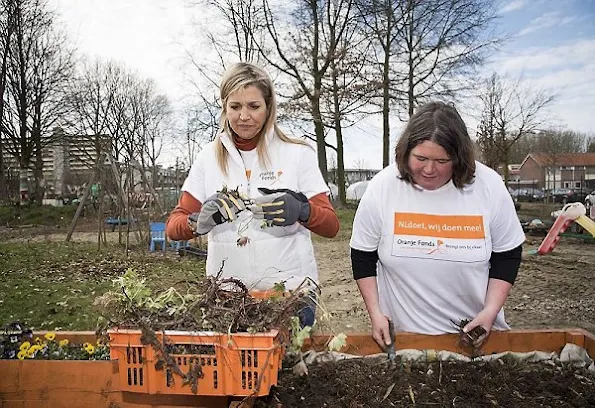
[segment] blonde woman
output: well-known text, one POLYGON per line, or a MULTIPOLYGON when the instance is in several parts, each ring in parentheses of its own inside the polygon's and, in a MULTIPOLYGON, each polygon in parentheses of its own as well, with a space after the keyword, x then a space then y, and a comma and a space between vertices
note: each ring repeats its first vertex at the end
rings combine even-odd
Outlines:
POLYGON ((268 74, 259 67, 248 63, 237 63, 223 75, 220 90, 222 109, 219 136, 201 150, 184 183, 178 205, 169 216, 166 234, 174 240, 185 240, 197 235, 208 234, 207 276, 217 274, 224 260, 223 276, 241 279, 250 289, 265 290, 282 281, 288 289, 295 289, 306 277, 318 282, 318 275, 309 231, 325 237, 335 237, 339 228, 339 223, 328 197, 329 191, 318 167, 316 151, 304 141, 290 138, 283 133, 276 124, 276 102, 274 86, 268 74), (222 193, 224 187, 237 191, 242 196, 259 202, 258 211, 244 211, 248 203, 231 194, 222 193))

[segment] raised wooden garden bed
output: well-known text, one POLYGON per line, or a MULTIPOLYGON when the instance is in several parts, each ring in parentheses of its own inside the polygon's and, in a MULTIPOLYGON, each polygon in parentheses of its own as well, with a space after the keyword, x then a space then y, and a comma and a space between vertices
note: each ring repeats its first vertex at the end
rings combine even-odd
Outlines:
MULTIPOLYGON (((236 403, 242 398, 186 395, 154 394, 122 391, 126 386, 121 383, 123 376, 120 370, 119 361, 86 361, 0 360, 0 407, 52 407, 108 407, 112 408, 137 407, 227 407, 236 403)), ((595 356, 595 336, 581 329, 570 329, 546 330, 516 330, 508 332, 493 332, 482 349, 484 353, 508 351, 524 352, 535 350, 550 352, 560 352, 566 343, 572 343, 585 348, 591 356, 595 356)), ((462 352, 457 343, 458 335, 427 336, 403 333, 396 336, 396 349, 432 349, 462 352)), ((381 351, 369 335, 356 334, 347 336, 347 345, 343 351, 354 354, 365 355, 376 353, 381 351)), ((57 332, 57 339, 67 338, 72 342, 81 343, 95 340, 95 334, 91 332, 57 332)), ((326 336, 316 336, 306 347, 322 349, 326 336)))

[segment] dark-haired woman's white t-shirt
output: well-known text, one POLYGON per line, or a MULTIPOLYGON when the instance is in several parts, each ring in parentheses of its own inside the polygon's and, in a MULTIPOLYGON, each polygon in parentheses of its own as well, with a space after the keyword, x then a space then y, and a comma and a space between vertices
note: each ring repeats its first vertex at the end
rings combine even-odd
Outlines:
MULTIPOLYGON (((377 279, 381 311, 393 320, 396 330, 428 334, 437 334, 457 331, 453 321, 473 318, 483 309, 488 286, 490 257, 492 252, 506 252, 524 243, 525 237, 511 198, 501 178, 497 173, 477 161, 475 182, 457 190, 452 181, 437 190, 424 190, 399 179, 396 164, 385 168, 370 182, 356 212, 350 246, 361 251, 378 251, 377 279)), ((509 330, 501 309, 494 323, 494 330, 509 330)))

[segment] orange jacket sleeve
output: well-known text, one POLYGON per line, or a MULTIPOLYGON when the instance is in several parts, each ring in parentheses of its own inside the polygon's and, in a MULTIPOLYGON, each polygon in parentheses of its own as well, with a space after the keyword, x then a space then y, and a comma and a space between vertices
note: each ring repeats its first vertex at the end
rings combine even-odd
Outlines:
POLYGON ((194 235, 188 225, 187 216, 195 212, 199 212, 202 206, 201 202, 196 199, 189 193, 184 191, 181 195, 178 203, 174 210, 170 214, 167 220, 166 227, 166 233, 169 238, 173 240, 188 240, 194 238, 194 235))
POLYGON ((339 221, 336 215, 336 213, 326 193, 321 193, 314 196, 309 199, 310 207, 310 217, 305 226, 311 231, 321 236, 329 238, 335 237, 339 230, 339 221))

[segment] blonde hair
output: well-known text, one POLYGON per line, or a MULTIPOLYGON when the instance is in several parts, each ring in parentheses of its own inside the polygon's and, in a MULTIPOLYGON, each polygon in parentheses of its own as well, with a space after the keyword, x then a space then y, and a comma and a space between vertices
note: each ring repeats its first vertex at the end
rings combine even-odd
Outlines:
MULTIPOLYGON (((220 87, 220 98, 222 106, 220 121, 221 134, 224 132, 231 136, 235 135, 227 118, 227 100, 231 94, 249 86, 253 86, 260 90, 264 98, 267 111, 267 116, 264 125, 257 136, 257 152, 260 165, 267 168, 270 163, 266 147, 266 134, 273 128, 277 137, 282 141, 288 143, 300 144, 310 146, 305 142, 298 139, 291 138, 284 134, 278 126, 276 122, 277 112, 277 106, 274 86, 268 74, 261 68, 253 64, 243 62, 234 64, 223 75, 220 87)), ((229 154, 223 145, 219 134, 216 139, 216 155, 219 166, 225 175, 227 175, 229 154)))

